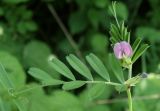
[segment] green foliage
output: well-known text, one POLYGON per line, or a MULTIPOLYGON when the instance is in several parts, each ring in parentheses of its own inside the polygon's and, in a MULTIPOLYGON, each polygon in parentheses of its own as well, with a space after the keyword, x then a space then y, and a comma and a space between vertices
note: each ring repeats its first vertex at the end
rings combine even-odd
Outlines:
POLYGON ((86 59, 91 66, 97 73, 98 74, 102 77, 108 81, 110 81, 109 73, 108 72, 101 60, 93 54, 88 54, 90 55, 86 56, 86 59))
POLYGON ((115 56, 112 54, 110 54, 109 57, 110 63, 109 61, 110 65, 110 66, 113 72, 119 81, 122 83, 125 81, 124 78, 123 71, 121 67, 120 62, 116 60, 115 56))
POLYGON ((78 88, 86 84, 86 82, 84 81, 72 81, 70 82, 65 82, 62 88, 65 90, 70 90, 78 88))
POLYGON ((83 76, 90 80, 93 80, 93 78, 90 71, 85 64, 74 55, 72 54, 71 54, 65 58, 67 59, 67 60, 72 67, 83 76))
POLYGON ((49 46, 42 42, 38 41, 33 41, 29 43, 24 47, 23 58, 23 60, 26 66, 26 68, 32 67, 36 67, 41 69, 53 76, 53 77, 58 78, 58 74, 56 74, 56 71, 52 69, 52 68, 48 62, 49 58, 52 56, 51 49, 50 50, 49 46))
POLYGON ((127 1, 119 0, 115 6, 118 25, 113 18, 113 13, 110 12, 109 6, 113 5, 111 0, 64 0, 60 1, 46 0, 39 1, 23 0, 1 0, 0 5, 0 72, 0 111, 83 111, 112 111, 127 110, 126 107, 127 103, 122 101, 110 104, 97 104, 101 99, 109 102, 117 98, 118 100, 124 97, 123 92, 128 88, 125 86, 137 86, 132 90, 135 97, 133 103, 134 107, 134 111, 148 111, 152 110, 156 111, 160 111, 159 94, 159 74, 160 70, 159 65, 159 54, 160 18, 159 0, 137 1, 127 1), (121 41, 127 41, 132 44, 133 52, 133 56, 131 57, 132 65, 134 62, 133 73, 133 77, 127 80, 127 76, 126 67, 121 68, 124 61, 117 62, 117 60, 114 56, 110 58, 109 53, 112 52, 114 44, 121 41), (71 55, 67 56, 68 60, 66 61, 64 57, 70 53, 75 53, 75 51, 68 39, 62 31, 48 9, 47 4, 49 4, 54 7, 55 11, 66 28, 79 49, 82 56, 87 55, 85 60, 79 59, 79 56, 71 55), (137 75, 137 72, 153 72, 157 74, 149 74, 148 79, 141 79, 141 74, 137 75), (60 91, 61 87, 65 90, 75 90, 70 92, 60 91), (149 43, 151 47, 141 42, 149 43), (112 45, 111 47, 109 39, 111 39, 112 45), (30 83, 35 81, 36 80, 37 84, 30 83), (117 93, 113 90, 114 88, 119 92, 117 93), (87 54, 94 51, 94 54, 87 54), (110 37, 108 31, 110 27, 110 37), (130 34, 130 29, 134 30, 130 34), (143 97, 148 99, 141 100, 143 97), (149 48, 149 49, 145 54, 144 52, 149 48), (52 61, 47 62, 52 58, 52 61))
POLYGON ((51 64, 54 69, 61 74, 68 78, 72 80, 75 80, 75 78, 73 74, 72 73, 65 64, 56 58, 54 58, 51 60, 51 64))
POLYGON ((134 54, 137 50, 142 40, 141 38, 137 38, 134 42, 132 46, 133 50, 133 52, 134 54))
POLYGON ((87 26, 87 21, 84 19, 86 19, 84 13, 78 12, 74 12, 76 13, 72 13, 72 15, 70 17, 69 22, 70 30, 72 34, 76 34, 81 32, 84 31, 87 26))
POLYGON ((50 75, 43 71, 37 68, 30 68, 30 70, 28 72, 29 74, 41 81, 42 81, 42 85, 58 85, 63 83, 63 81, 57 80, 52 78, 50 75))
POLYGON ((138 84, 134 92, 135 96, 139 96, 141 95, 145 96, 149 98, 150 96, 154 96, 156 98, 154 99, 148 99, 144 101, 145 100, 141 100, 134 102, 134 110, 141 111, 151 111, 149 110, 154 109, 156 111, 160 110, 159 105, 160 104, 158 99, 159 93, 158 95, 159 89, 160 88, 157 89, 158 86, 159 88, 159 75, 158 76, 155 74, 150 74, 147 80, 144 80, 139 83, 141 84, 138 84), (138 108, 137 106, 142 106, 138 108), (154 105, 151 105, 152 104, 154 105))
POLYGON ((104 91, 106 87, 106 85, 104 84, 94 84, 88 91, 88 95, 90 99, 95 99, 101 95, 104 91))
MULTIPOLYGON (((62 84, 64 84, 62 88, 65 90, 69 90, 78 88, 86 84, 87 83, 91 84, 98 83, 103 84, 114 85, 116 86, 121 84, 117 83, 111 82, 110 81, 109 74, 107 70, 103 64, 99 58, 98 60, 98 57, 93 54, 88 54, 90 55, 86 56, 87 61, 92 67, 102 78, 107 80, 108 81, 110 82, 100 81, 97 81, 93 80, 91 73, 88 67, 79 59, 75 56, 76 55, 70 54, 70 55, 66 57, 66 58, 68 62, 73 68, 74 69, 80 74, 88 79, 90 81, 84 81, 72 79, 71 77, 75 77, 71 74, 73 73, 67 68, 67 66, 63 65, 65 64, 61 62, 61 61, 56 58, 54 58, 50 61, 53 66, 54 69, 58 71, 58 72, 71 79, 73 81, 69 82, 65 82, 62 84), (71 75, 66 75, 69 74, 71 75)), ((120 74, 119 73, 118 71, 122 72, 123 75, 122 68, 121 70, 119 65, 119 69, 116 73, 115 71, 116 75, 120 74)), ((124 80, 124 78, 120 78, 120 79, 124 80)), ((32 74, 30 75, 35 76, 35 75, 32 74)), ((119 76, 117 76, 117 78, 121 77, 119 76)), ((125 81, 121 82, 123 83, 125 81)), ((113 68, 112 70, 114 70, 113 68)))
POLYGON ((0 61, 3 66, 6 70, 9 75, 8 75, 9 77, 12 81, 16 88, 17 86, 17 88, 23 86, 25 83, 26 76, 21 64, 20 63, 15 56, 12 55, 6 52, 1 51, 0 54, 0 61))
POLYGON ((136 52, 133 56, 132 59, 133 64, 145 51, 149 48, 149 45, 147 44, 143 44, 136 52))
POLYGON ((0 65, 0 76, 1 84, 6 88, 9 90, 9 89, 13 89, 14 85, 13 87, 13 84, 9 78, 7 73, 1 63, 0 65))
POLYGON ((26 2, 29 0, 1 0, 4 2, 11 4, 16 4, 26 2))
POLYGON ((106 37, 104 34, 97 33, 93 33, 90 37, 90 40, 89 40, 92 50, 96 53, 105 53, 106 52, 106 48, 108 44, 106 37), (102 44, 99 44, 100 43, 102 44))
POLYGON ((126 26, 125 28, 124 23, 123 21, 120 25, 119 27, 119 25, 117 26, 113 24, 111 24, 110 34, 111 36, 110 41, 111 39, 112 44, 114 44, 121 41, 125 41, 130 42, 130 32, 128 32, 126 26))

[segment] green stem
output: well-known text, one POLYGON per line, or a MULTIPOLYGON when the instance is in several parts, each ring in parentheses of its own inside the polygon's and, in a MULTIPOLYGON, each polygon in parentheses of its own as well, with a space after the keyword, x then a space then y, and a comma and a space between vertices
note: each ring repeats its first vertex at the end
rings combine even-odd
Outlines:
POLYGON ((129 68, 128 79, 132 78, 132 66, 131 64, 129 68))
MULTIPOLYGON (((133 111, 132 102, 131 88, 129 85, 127 89, 128 103, 129 107, 129 111, 133 111)), ((132 78, 132 65, 130 65, 129 70, 128 79, 132 78)))
POLYGON ((111 82, 99 81, 85 81, 86 83, 91 84, 99 84, 97 83, 101 84, 105 84, 109 85, 118 86, 122 85, 122 84, 111 82))
POLYGON ((130 86, 127 90, 128 100, 129 107, 129 111, 133 111, 132 102, 132 97, 130 89, 131 89, 130 86))

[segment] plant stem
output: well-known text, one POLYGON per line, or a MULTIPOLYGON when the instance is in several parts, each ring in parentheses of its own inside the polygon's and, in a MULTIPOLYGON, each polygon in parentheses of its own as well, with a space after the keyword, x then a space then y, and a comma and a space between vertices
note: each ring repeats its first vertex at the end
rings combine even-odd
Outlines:
POLYGON ((130 89, 131 89, 130 86, 127 90, 128 100, 129 107, 129 111, 133 111, 132 102, 132 97, 130 89))
POLYGON ((128 79, 132 78, 132 66, 131 64, 129 68, 128 79))
MULTIPOLYGON (((127 89, 128 103, 129 107, 129 111, 133 111, 132 102, 131 88, 131 86, 128 86, 127 89)), ((129 68, 128 79, 132 78, 132 66, 131 64, 129 68)))
POLYGON ((97 83, 101 84, 105 84, 109 85, 118 86, 122 85, 122 84, 111 82, 99 81, 85 81, 86 83, 91 84, 99 84, 97 83))
POLYGON ((75 51, 76 55, 82 60, 84 61, 82 57, 82 54, 80 50, 79 51, 79 47, 78 47, 76 42, 74 41, 72 36, 67 29, 61 20, 53 6, 49 4, 47 4, 47 6, 52 15, 55 19, 60 27, 64 33, 65 35, 72 47, 75 51))

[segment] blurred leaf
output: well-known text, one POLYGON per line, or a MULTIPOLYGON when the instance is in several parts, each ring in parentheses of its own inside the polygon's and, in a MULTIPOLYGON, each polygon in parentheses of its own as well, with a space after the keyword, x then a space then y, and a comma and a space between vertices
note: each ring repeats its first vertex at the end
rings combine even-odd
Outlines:
POLYGON ((4 0, 2 1, 8 3, 12 4, 16 4, 26 2, 29 0, 4 0))
POLYGON ((106 86, 105 84, 93 84, 95 85, 91 86, 92 87, 88 89, 88 94, 90 98, 91 99, 95 99, 101 95, 105 90, 106 86))
POLYGON ((160 40, 159 35, 160 37, 160 32, 157 30, 151 27, 147 27, 141 26, 137 28, 136 31, 136 36, 141 37, 145 39, 150 40, 152 42, 156 42, 160 40))
POLYGON ((133 63, 146 51, 149 47, 149 45, 147 44, 143 44, 135 53, 132 57, 132 63, 133 63))
POLYGON ((149 111, 153 109, 155 110, 153 111, 158 111, 160 110, 159 105, 160 103, 159 98, 155 98, 156 97, 159 97, 160 95, 159 96, 160 88, 159 90, 160 85, 159 83, 160 79, 159 78, 159 74, 149 74, 147 79, 144 79, 138 84, 137 85, 135 88, 134 93, 135 96, 144 96, 148 98, 151 96, 153 97, 156 99, 147 99, 144 101, 145 100, 141 100, 134 102, 133 101, 133 106, 134 110, 139 111, 149 111), (140 106, 142 107, 137 107, 140 106))
POLYGON ((76 34, 81 32, 85 30, 86 29, 88 24, 87 25, 86 16, 84 14, 86 13, 76 12, 74 14, 73 12, 70 16, 69 21, 69 27, 72 34, 76 34))
POLYGON ((89 5, 90 5, 91 2, 87 0, 75 0, 77 4, 80 8, 82 10, 83 10, 89 5))
POLYGON ((28 101, 27 103, 27 98, 23 98, 19 97, 19 98, 13 100, 13 101, 16 105, 20 111, 27 111, 28 101))
POLYGON ((84 111, 84 109, 78 98, 74 95, 68 92, 62 91, 56 91, 52 93, 52 96, 50 96, 50 100, 52 101, 53 110, 51 111, 64 111, 65 108, 65 111, 84 111))
POLYGON ((4 9, 2 8, 0 8, 0 15, 1 17, 4 13, 4 9))
POLYGON ((62 88, 65 90, 70 90, 78 88, 86 84, 86 82, 84 81, 78 81, 80 80, 77 81, 65 82, 62 88))
POLYGON ((121 2, 118 2, 116 6, 117 6, 116 9, 117 16, 123 19, 123 20, 127 20, 128 18, 128 14, 129 16, 128 11, 128 10, 125 4, 121 2))
POLYGON ((64 39, 57 44, 58 45, 57 48, 59 49, 56 49, 62 51, 65 55, 69 53, 70 51, 70 53, 75 51, 74 50, 71 45, 68 41, 67 39, 64 39))
POLYGON ((94 106, 88 109, 88 110, 95 111, 111 111, 109 107, 106 105, 94 105, 94 106))
POLYGON ((37 29, 37 24, 36 26, 35 22, 31 21, 22 21, 17 24, 17 28, 19 32, 19 33, 24 34, 25 34, 29 31, 36 31, 37 29))
POLYGON ((9 89, 13 89, 14 88, 13 84, 8 76, 8 75, 1 63, 0 64, 0 79, 1 83, 5 88, 9 90, 9 89))
POLYGON ((109 56, 110 66, 115 75, 120 82, 123 83, 125 81, 124 78, 123 71, 119 62, 115 57, 113 54, 110 54, 109 56))
POLYGON ((109 4, 109 0, 94 0, 95 7, 96 6, 99 8, 104 8, 109 4))
POLYGON ((2 98, 0 96, 0 111, 7 111, 4 105, 2 98))
POLYGON ((126 91, 127 87, 126 89, 126 85, 122 85, 124 84, 117 86, 114 88, 119 92, 121 92, 126 91))
MULTIPOLYGON (((46 95, 43 89, 41 88, 35 88, 33 89, 27 93, 27 94, 23 99, 23 97, 21 98, 23 103, 23 100, 25 104, 23 105, 26 105, 27 109, 27 111, 55 111, 53 110, 55 106, 53 104, 53 100, 55 101, 53 98, 51 99, 50 100, 51 96, 46 95)), ((38 85, 34 84, 29 84, 31 88, 32 87, 36 87, 38 85)), ((21 102, 20 103, 21 105, 21 102)))
POLYGON ((36 67, 43 70, 55 78, 58 78, 58 74, 57 73, 50 65, 48 61, 50 57, 51 55, 52 57, 52 54, 50 49, 45 43, 38 41, 34 41, 34 40, 32 41, 25 46, 23 54, 23 59, 26 66, 26 68, 35 67, 36 67))
POLYGON ((12 81, 15 86, 16 87, 20 87, 24 85, 25 83, 26 76, 25 75, 24 71, 21 65, 17 59, 18 58, 16 58, 10 54, 6 52, 1 51, 0 54, 0 59, 1 65, 2 63, 5 69, 8 74, 9 79, 12 81))
POLYGON ((99 25, 101 19, 100 14, 100 12, 94 9, 89 9, 88 13, 88 17, 91 23, 95 29, 98 29, 98 25, 99 25))
POLYGON ((106 68, 102 62, 98 57, 91 53, 91 55, 90 53, 87 57, 86 55, 86 58, 88 62, 95 71, 103 78, 108 81, 110 81, 109 73, 108 72, 106 68))
POLYGON ((93 33, 95 34, 91 35, 89 41, 91 45, 92 50, 98 53, 102 53, 106 52, 106 48, 108 44, 108 41, 106 36, 100 33, 93 33))
POLYGON ((90 71, 84 63, 75 56, 72 54, 71 54, 65 58, 67 59, 67 60, 72 67, 83 76, 90 80, 93 80, 93 78, 90 71))
POLYGON ((67 66, 62 62, 56 58, 53 58, 50 63, 53 68, 58 72, 64 76, 72 80, 75 80, 75 77, 74 76, 67 66))

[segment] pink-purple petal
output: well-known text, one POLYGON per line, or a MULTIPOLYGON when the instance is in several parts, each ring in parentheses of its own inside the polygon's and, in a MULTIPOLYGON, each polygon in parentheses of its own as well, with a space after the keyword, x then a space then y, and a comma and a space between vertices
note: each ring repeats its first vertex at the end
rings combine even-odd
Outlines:
POLYGON ((121 46, 121 44, 120 43, 116 43, 114 46, 114 52, 115 56, 119 59, 122 59, 123 57, 121 46))
POLYGON ((121 59, 125 56, 126 57, 131 57, 133 53, 132 48, 128 42, 124 41, 117 43, 114 45, 114 52, 115 56, 119 59, 121 59))
POLYGON ((121 45, 121 47, 123 51, 125 56, 130 57, 132 56, 132 52, 133 52, 131 47, 129 43, 124 41, 120 43, 121 45))

